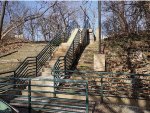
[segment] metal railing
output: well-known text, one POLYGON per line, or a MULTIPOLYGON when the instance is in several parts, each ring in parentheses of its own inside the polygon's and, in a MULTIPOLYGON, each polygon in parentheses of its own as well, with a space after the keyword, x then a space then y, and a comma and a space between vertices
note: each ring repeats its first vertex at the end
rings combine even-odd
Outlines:
MULTIPOLYGON (((34 97, 32 97, 32 93, 53 93, 49 91, 37 90, 39 91, 32 91, 32 86, 41 87, 47 87, 42 85, 38 84, 39 85, 31 85, 32 81, 30 77, 38 76, 38 73, 47 60, 51 57, 51 55, 55 49, 62 41, 61 34, 58 34, 55 38, 51 40, 49 44, 35 57, 27 57, 18 68, 14 71, 10 72, 0 73, 0 75, 5 79, 1 78, 0 81, 1 79, 0 88, 0 97, 7 100, 9 98, 8 100, 12 100, 15 97, 25 97, 26 99, 26 103, 30 113, 32 108, 36 109, 36 107, 32 107, 34 106, 38 106, 39 102, 39 101, 33 102, 35 105, 32 106, 32 102, 32 98, 34 101, 34 97), (23 92, 27 92, 27 97, 25 96, 23 92), (9 93, 9 92, 13 92, 14 93, 9 93)), ((58 69, 58 70, 62 69, 62 68, 66 70, 68 69, 72 69, 79 59, 79 57, 87 44, 88 44, 87 33, 87 29, 83 29, 81 33, 80 29, 68 50, 66 55, 63 57, 59 57, 59 58, 55 64, 54 69, 58 69)), ((58 73, 53 73, 54 77, 54 80, 45 79, 48 81, 53 81, 53 85, 54 91, 53 91, 54 96, 58 95, 59 94, 67 94, 71 95, 78 94, 82 94, 79 96, 84 96, 86 97, 85 102, 87 103, 82 103, 81 107, 82 105, 83 107, 85 104, 86 113, 88 113, 88 86, 87 82, 83 81, 69 80, 65 80, 65 78, 62 79, 60 76, 56 76, 54 75, 58 73), (76 83, 82 83, 82 88, 77 91, 75 90, 75 92, 71 93, 73 89, 69 86, 68 90, 69 90, 69 93, 64 92, 62 85, 57 85, 60 84, 66 84, 70 83, 71 82, 77 84, 72 86, 76 88, 75 89, 78 89, 74 86, 81 86, 76 83), (84 87, 85 85, 86 89, 84 89, 83 85, 84 87), (65 83, 61 82, 64 81, 65 83)), ((77 104, 74 104, 66 106, 67 107, 71 108, 70 106, 74 105, 73 106, 73 108, 80 108, 80 107, 74 107, 74 106, 79 104, 77 101, 77 104)), ((22 102, 25 103, 22 101, 18 100, 20 101, 16 101, 16 104, 22 105, 22 102)), ((54 106, 47 103, 45 104, 49 106, 49 107, 54 106)), ((53 109, 53 108, 50 110, 58 111, 60 111, 57 109, 53 109)), ((51 101, 52 98, 49 98, 45 99, 51 101)), ((40 105, 44 103, 41 103, 42 99, 40 100, 40 105)), ((66 102, 65 102, 60 106, 62 107, 66 102)), ((43 110, 44 109, 40 107, 39 110, 43 110)), ((47 98, 44 94, 43 98, 47 98)), ((59 110, 62 111, 66 111, 61 109, 59 110)), ((57 100, 61 100, 60 98, 58 99, 57 97, 57 100)), ((71 99, 72 102, 75 99, 71 99)), ((81 108, 78 112, 79 113, 80 113, 81 108)), ((52 87, 48 85, 47 88, 48 87, 52 87)), ((67 102, 70 102, 68 100, 67 98, 67 102)), ((71 111, 67 111, 68 112, 70 113, 71 111)), ((66 90, 66 86, 64 89, 66 90)), ((49 110, 51 109, 45 108, 49 110)), ((73 111, 73 112, 77 112, 75 111, 73 111)), ((58 106, 60 105, 59 103, 58 106)))
POLYGON ((56 74, 55 76, 60 76, 64 78, 69 78, 72 80, 87 80, 88 82, 88 94, 92 96, 101 96, 102 100, 105 97, 115 97, 122 98, 137 99, 150 101, 150 74, 141 74, 123 73, 104 72, 86 71, 79 71, 59 70, 55 70, 54 69, 55 73, 59 73, 58 75, 56 74), (64 72, 67 71, 68 75, 64 75, 64 74, 61 75, 59 74, 64 72))
POLYGON ((44 112, 48 111, 49 112, 57 112, 76 113, 88 113, 89 108, 87 107, 89 106, 88 99, 88 84, 86 80, 70 80, 66 79, 60 80, 62 79, 56 79, 58 80, 54 82, 60 82, 58 83, 65 84, 58 87, 59 89, 54 92, 54 88, 53 84, 54 80, 49 78, 41 78, 37 79, 27 78, 5 77, 0 77, 0 80, 7 81, 14 81, 14 79, 17 81, 24 81, 24 83, 16 84, 9 82, 10 83, 4 82, 0 82, 0 85, 4 85, 7 87, 0 87, 0 90, 6 91, 9 93, 0 93, 0 98, 4 100, 9 103, 9 104, 14 106, 20 110, 20 108, 25 108, 27 113, 31 113, 35 111, 39 111, 44 112), (13 88, 13 87, 8 89, 7 86, 13 86, 15 85, 19 85, 26 88, 27 89, 13 88), (41 83, 46 83, 44 84, 41 83), (55 93, 55 97, 54 95, 55 93))
MULTIPOLYGON (((68 73, 65 71, 63 73, 61 72, 62 73, 58 72, 53 72, 53 70, 71 70, 74 69, 77 64, 80 57, 83 51, 89 42, 87 38, 87 30, 82 30, 82 33, 79 29, 71 45, 66 53, 66 55, 65 56, 61 56, 59 57, 54 65, 53 69, 52 70, 52 74, 54 77, 54 79, 62 79, 63 77, 60 75, 65 74, 64 75, 68 73), (55 76, 55 74, 59 74, 60 76, 55 76)), ((58 82, 57 84, 55 83, 56 86, 60 85, 59 84, 58 82)))
MULTIPOLYGON (((13 74, 8 72, 0 73, 0 76, 11 76, 19 78, 34 77, 38 76, 40 69, 43 67, 47 60, 51 59, 53 53, 58 46, 63 42, 64 42, 63 37, 63 32, 62 30, 58 32, 54 37, 43 49, 36 57, 28 57, 18 66, 16 70, 13 71, 13 74)), ((73 28, 77 26, 75 23, 74 24, 70 24, 69 28, 66 30, 66 34, 70 33, 73 28)), ((67 34, 67 38, 66 36, 65 41, 67 41, 69 37, 67 34)), ((14 82, 16 82, 15 80, 14 82)))
POLYGON ((53 53, 57 47, 61 44, 62 40, 61 38, 62 32, 58 33, 49 43, 50 44, 46 44, 48 45, 36 56, 36 70, 37 72, 35 73, 38 73, 47 60, 50 59, 53 53))
MULTIPOLYGON (((47 60, 51 58, 52 54, 56 48, 56 47, 60 45, 61 41, 61 36, 62 32, 60 32, 44 47, 43 50, 35 57, 27 57, 18 67, 15 71, 0 73, 0 76, 9 76, 19 78, 25 78, 34 77, 38 76, 38 73, 43 66, 47 60)), ((14 80, 14 83, 18 84, 23 83, 23 81, 14 80)), ((19 87, 22 88, 18 85, 13 86, 15 87, 19 87)))
POLYGON ((87 22, 89 22, 88 19, 84 25, 84 28, 82 30, 78 29, 78 31, 68 50, 67 51, 65 56, 63 56, 59 57, 54 66, 52 70, 70 70, 74 68, 75 68, 75 66, 77 63, 80 57, 80 56, 85 48, 89 43, 89 41, 88 30, 87 30, 90 26, 88 25, 91 25, 87 22))
MULTIPOLYGON (((60 75, 64 74, 63 75, 67 74, 67 71, 61 72, 62 73, 53 71, 54 70, 71 70, 75 69, 76 65, 77 65, 78 61, 79 60, 81 55, 85 48, 89 43, 89 41, 88 30, 86 30, 90 27, 89 25, 91 24, 87 23, 90 21, 87 20, 85 24, 83 29, 82 30, 78 29, 78 31, 69 48, 67 51, 65 56, 60 56, 57 60, 53 67, 52 72, 53 77, 54 75, 54 79, 62 79, 65 77, 60 75), (61 76, 55 76, 55 74, 59 75, 61 76)), ((55 87, 56 89, 58 85, 59 87, 59 83, 54 83, 55 87)))

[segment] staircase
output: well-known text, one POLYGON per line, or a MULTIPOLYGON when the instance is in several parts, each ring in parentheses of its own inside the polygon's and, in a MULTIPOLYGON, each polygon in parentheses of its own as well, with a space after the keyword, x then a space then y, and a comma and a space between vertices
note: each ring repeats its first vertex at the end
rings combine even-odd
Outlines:
MULTIPOLYGON (((87 81, 81 80, 83 81, 70 80, 65 78, 65 79, 61 78, 62 75, 59 72, 59 76, 57 79, 54 75, 53 69, 54 70, 64 69, 62 70, 73 69, 71 68, 76 65, 74 65, 79 59, 82 52, 88 43, 88 38, 87 31, 88 27, 85 22, 85 27, 82 29, 77 29, 77 28, 73 30, 69 39, 66 43, 62 43, 62 37, 61 33, 60 33, 50 41, 48 45, 40 52, 38 56, 31 58, 26 58, 24 62, 14 71, 10 72, 0 73, 0 75, 7 74, 11 75, 9 77, 5 78, 8 82, 6 83, 2 82, 2 86, 4 84, 9 87, 6 89, 2 87, 0 87, 0 91, 4 91, 8 93, 6 94, 0 94, 0 99, 1 97, 12 105, 16 106, 17 107, 25 107, 28 112, 29 113, 34 109, 36 109, 36 111, 40 111, 40 113, 55 112, 53 111, 60 112, 65 112, 74 113, 76 112, 81 113, 86 112, 88 113, 88 96, 87 81), (66 86, 63 88, 63 83, 71 84, 73 86, 66 87, 66 86), (59 62, 58 67, 60 69, 57 69, 57 62, 59 62), (81 88, 79 87, 79 90, 76 86, 81 86, 81 88), (60 92, 57 88, 60 87, 60 92), (77 98, 73 98, 77 96, 74 95, 78 95, 77 98), (31 63, 34 66, 30 66, 31 63), (56 100, 56 103, 52 102, 56 100), (33 69, 33 72, 29 72, 32 71, 33 69), (61 90, 62 89, 64 89, 66 90, 61 90)), ((63 75, 66 74, 63 71, 63 75)), ((68 40, 68 37, 64 37, 67 38, 68 40)))
MULTIPOLYGON (((56 62, 60 56, 65 56, 68 50, 68 49, 72 43, 77 34, 79 30, 80 29, 75 29, 72 33, 69 39, 66 43, 62 43, 53 54, 51 59, 47 61, 45 65, 41 70, 40 75, 41 73, 41 76, 34 78, 32 78, 30 82, 31 88, 30 90, 32 90, 30 94, 32 97, 31 101, 36 103, 37 101, 41 102, 50 102, 48 101, 40 98, 42 97, 46 97, 51 98, 55 97, 54 91, 55 93, 54 82, 54 76, 52 76, 52 69, 54 66, 56 62), (40 87, 37 85, 41 85, 50 86, 48 87, 40 87), (46 93, 43 93, 44 92, 46 93)), ((28 104, 29 103, 18 104, 17 101, 24 101, 28 102, 29 88, 30 87, 25 87, 27 88, 21 92, 23 97, 18 97, 11 101, 11 105, 18 106, 27 106, 28 104)), ((32 107, 38 107, 42 108, 44 105, 44 104, 42 105, 35 105, 32 107)), ((63 97, 65 95, 60 95, 62 94, 58 95, 59 98, 63 97)), ((70 96, 66 98, 74 99, 73 98, 73 96, 70 96)), ((64 66, 64 64, 60 64, 63 66, 64 66)), ((80 100, 82 97, 81 95, 80 100)))
POLYGON ((52 69, 54 66, 54 65, 59 57, 61 56, 65 56, 65 55, 73 40, 79 29, 74 29, 76 30, 72 31, 72 33, 69 39, 66 43, 62 43, 54 53, 53 52, 52 59, 48 60, 45 65, 42 69, 41 71, 41 75, 42 77, 45 76, 50 76, 51 74, 52 69))

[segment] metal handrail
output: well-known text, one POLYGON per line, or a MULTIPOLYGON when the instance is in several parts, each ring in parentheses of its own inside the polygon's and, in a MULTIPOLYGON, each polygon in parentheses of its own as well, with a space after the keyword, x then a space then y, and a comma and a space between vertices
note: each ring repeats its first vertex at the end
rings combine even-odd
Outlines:
POLYGON ((62 111, 71 113, 72 112, 76 112, 73 110, 76 110, 78 112, 84 112, 88 113, 89 108, 88 95, 88 84, 86 80, 81 80, 57 79, 56 83, 57 82, 65 84, 69 84, 69 86, 60 86, 61 90, 55 90, 57 91, 49 90, 46 89, 52 89, 56 86, 51 85, 50 83, 54 82, 54 80, 55 79, 41 78, 37 79, 27 78, 18 78, 14 77, 9 78, 5 77, 0 77, 0 79, 8 79, 13 80, 15 79, 19 81, 20 80, 24 81, 26 84, 21 83, 18 85, 23 86, 27 89, 13 88, 7 88, 10 86, 17 85, 19 84, 9 83, 0 83, 1 84, 6 85, 6 87, 0 88, 0 92, 2 90, 9 92, 6 94, 7 93, 0 93, 0 97, 11 105, 14 105, 20 107, 20 104, 28 109, 28 113, 31 113, 31 109, 36 110, 34 111, 39 110, 43 111, 43 112, 48 110, 49 112, 53 110, 54 109, 58 111, 62 111), (63 97, 49 97, 44 95, 48 95, 50 94, 54 94, 59 96, 60 94, 63 95, 65 96, 63 97), (68 98, 67 95, 69 95, 75 97, 75 96, 83 98, 80 100, 81 99, 68 98), (38 82, 49 82, 49 84, 35 84, 33 83, 37 81, 38 82), (19 95, 18 92, 21 92, 22 94, 23 95, 19 95), (44 90, 41 91, 40 88, 44 90), (12 93, 8 93, 10 92, 14 92, 12 93), (35 88, 36 86, 36 90, 35 88), (84 101, 83 99, 84 97, 84 101), (49 107, 50 105, 50 109, 49 107))
MULTIPOLYGON (((70 70, 74 68, 75 66, 75 62, 76 64, 78 60, 80 55, 78 54, 82 54, 82 52, 89 43, 89 39, 87 35, 87 30, 90 26, 89 21, 87 20, 82 31, 80 30, 79 29, 74 39, 66 53, 66 54, 63 59, 58 58, 52 69, 52 73, 54 69, 55 70, 61 70, 62 68, 63 67, 59 68, 59 63, 64 62, 64 66, 63 69, 66 70, 70 70), (65 61, 62 61, 63 60, 65 61)), ((66 74, 65 71, 64 74, 66 74)))
MULTIPOLYGON (((63 31, 62 30, 58 32, 60 33, 57 33, 54 37, 41 51, 36 57, 26 57, 22 63, 14 70, 14 75, 12 75, 19 78, 20 77, 25 77, 38 76, 38 73, 48 59, 50 59, 52 54, 56 48, 56 47, 60 45, 61 42, 62 44, 63 39, 62 41, 62 37, 63 31)), ((77 24, 73 24, 69 26, 71 26, 69 29, 68 28, 66 32, 69 33, 71 32, 71 28, 72 30, 76 25, 77 24)), ((6 72, 2 73, 2 74, 7 73, 8 73, 8 77, 9 76, 9 72, 6 72)), ((69 37, 67 37, 66 40, 67 41, 69 37)), ((1 76, 1 73, 0 74, 1 76)))

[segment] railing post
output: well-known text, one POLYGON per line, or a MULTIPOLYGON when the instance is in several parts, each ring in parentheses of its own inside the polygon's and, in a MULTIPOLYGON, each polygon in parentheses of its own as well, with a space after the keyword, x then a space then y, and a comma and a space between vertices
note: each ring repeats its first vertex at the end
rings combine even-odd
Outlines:
POLYGON ((72 57, 74 61, 74 39, 73 41, 73 56, 72 57))
POLYGON ((31 79, 29 79, 28 88, 28 112, 31 113, 31 79))
POLYGON ((66 64, 66 55, 64 58, 64 66, 65 76, 66 74, 66 69, 67 71, 66 64))
POLYGON ((89 111, 89 105, 88 92, 88 82, 86 82, 86 113, 90 112, 89 111))
POLYGON ((50 45, 50 58, 52 55, 52 45, 50 45))
POLYGON ((101 90, 100 88, 101 94, 101 101, 103 104, 103 75, 99 75, 101 76, 101 90))
POLYGON ((14 75, 13 78, 14 76, 13 82, 13 86, 15 90, 16 86, 16 72, 14 70, 14 75))
POLYGON ((64 42, 66 42, 66 38, 68 37, 67 28, 65 30, 64 42))
POLYGON ((56 80, 55 69, 54 71, 54 75, 53 73, 54 78, 53 83, 54 81, 54 97, 56 97, 56 80))
POLYGON ((37 60, 38 61, 36 56, 36 78, 38 74, 38 68, 37 70, 38 66, 37 60))

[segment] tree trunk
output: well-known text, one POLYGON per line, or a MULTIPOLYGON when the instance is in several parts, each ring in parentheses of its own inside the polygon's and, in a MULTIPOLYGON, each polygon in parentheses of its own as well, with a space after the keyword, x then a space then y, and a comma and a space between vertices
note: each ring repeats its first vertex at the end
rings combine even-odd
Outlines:
POLYGON ((0 19, 0 41, 2 38, 1 39, 2 34, 2 30, 4 18, 6 5, 7 3, 7 1, 4 1, 2 5, 2 9, 0 19))

